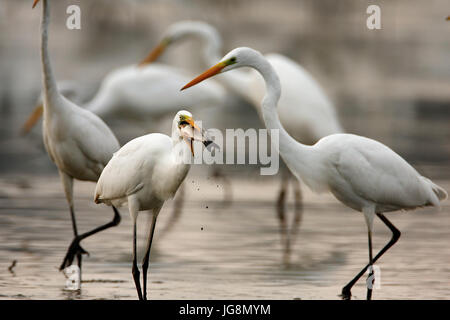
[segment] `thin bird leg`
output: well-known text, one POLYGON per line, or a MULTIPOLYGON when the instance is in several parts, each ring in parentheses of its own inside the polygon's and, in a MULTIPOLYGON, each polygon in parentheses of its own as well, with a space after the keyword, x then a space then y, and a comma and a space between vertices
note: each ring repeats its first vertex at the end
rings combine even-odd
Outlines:
MULTIPOLYGON (((74 210, 73 197, 73 178, 62 171, 59 171, 60 178, 63 185, 63 187, 70 210, 71 219, 74 236, 75 238, 78 237, 78 234, 75 214, 74 210)), ((82 262, 82 255, 84 252, 84 250, 80 250, 76 253, 78 265, 80 272, 81 274, 82 262)), ((71 263, 73 261, 73 257, 72 259, 71 263)))
POLYGON ((138 295, 139 300, 143 300, 140 283, 140 273, 137 264, 137 244, 136 246, 137 236, 136 219, 134 219, 133 226, 133 254, 132 261, 133 259, 132 266, 132 273, 138 295))
MULTIPOLYGON (((77 236, 78 238, 78 233, 77 228, 75 215, 73 205, 70 206, 70 210, 72 225, 75 239, 77 236)), ((82 255, 81 251, 76 253, 77 257, 77 263, 80 270, 81 272, 82 264, 82 255)), ((60 270, 62 270, 61 268, 60 266, 60 270)))
MULTIPOLYGON (((392 232, 392 238, 387 244, 373 259, 372 263, 374 263, 389 249, 397 242, 401 235, 401 233, 383 214, 379 213, 377 215, 386 225, 392 232)), ((347 300, 351 298, 351 289, 361 276, 365 274, 366 270, 371 266, 369 264, 363 268, 342 290, 341 296, 343 300, 347 300)))
POLYGON ((227 207, 231 205, 233 200, 233 197, 231 184, 228 178, 224 175, 217 165, 216 167, 213 167, 212 172, 212 174, 211 174, 214 179, 221 180, 223 185, 223 189, 224 195, 222 203, 223 203, 223 207, 227 207))
POLYGON ((295 199, 294 210, 294 215, 292 224, 290 228, 290 236, 289 234, 290 239, 291 247, 295 242, 302 219, 303 211, 302 194, 300 185, 300 181, 294 177, 294 195, 295 199))
POLYGON ((146 251, 142 264, 143 280, 143 300, 147 300, 147 273, 149 262, 150 253, 151 249, 152 241, 154 233, 157 217, 157 212, 156 214, 154 213, 153 215, 151 228, 149 233, 146 251))
POLYGON ((281 186, 277 201, 277 215, 279 222, 280 231, 281 243, 284 248, 284 252, 283 259, 285 265, 289 264, 290 250, 290 245, 289 241, 287 223, 285 213, 285 208, 286 196, 288 184, 288 176, 284 170, 281 176, 282 178, 281 186))
POLYGON ((372 233, 370 229, 369 228, 368 234, 368 238, 369 258, 369 274, 366 282, 367 286, 367 300, 371 300, 372 294, 372 289, 374 282, 373 260, 372 249, 372 233))
POLYGON ((71 265, 75 255, 81 255, 82 253, 89 254, 80 246, 80 242, 84 239, 92 235, 109 228, 116 226, 120 223, 121 219, 119 211, 113 206, 112 207, 114 212, 114 216, 112 221, 104 225, 98 227, 92 230, 87 232, 80 235, 75 236, 72 242, 60 267, 60 271, 67 267, 71 265))
POLYGON ((185 195, 185 183, 182 183, 179 188, 175 197, 173 205, 173 210, 171 215, 164 227, 159 234, 159 239, 170 231, 181 216, 182 211, 184 203, 185 195))

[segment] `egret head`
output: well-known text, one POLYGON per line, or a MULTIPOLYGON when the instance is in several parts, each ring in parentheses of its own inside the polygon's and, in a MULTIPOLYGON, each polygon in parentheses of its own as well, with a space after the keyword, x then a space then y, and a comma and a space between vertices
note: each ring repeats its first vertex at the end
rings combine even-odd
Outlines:
POLYGON ((173 122, 173 138, 179 140, 183 140, 187 143, 190 148, 193 156, 194 152, 193 143, 195 141, 200 141, 207 147, 214 142, 208 137, 206 132, 200 127, 195 122, 191 113, 185 110, 181 110, 175 115, 173 122))
POLYGON ((157 46, 153 48, 149 55, 139 64, 140 66, 148 64, 157 60, 160 55, 171 45, 179 42, 185 39, 194 38, 200 36, 206 37, 215 41, 221 42, 220 37, 216 29, 210 25, 206 23, 199 21, 181 21, 171 25, 164 33, 162 39, 157 46))
POLYGON ((218 74, 242 67, 250 66, 255 59, 253 59, 257 56, 262 56, 259 52, 250 48, 245 47, 241 47, 235 49, 231 51, 221 59, 221 61, 200 75, 184 86, 181 90, 186 89, 194 85, 218 74))

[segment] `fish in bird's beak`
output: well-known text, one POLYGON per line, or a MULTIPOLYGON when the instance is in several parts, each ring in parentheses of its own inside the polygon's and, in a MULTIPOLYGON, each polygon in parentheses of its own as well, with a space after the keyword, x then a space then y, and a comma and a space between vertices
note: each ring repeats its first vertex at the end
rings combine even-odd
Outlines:
POLYGON ((184 140, 189 146, 191 150, 192 155, 194 156, 194 152, 193 143, 195 141, 201 141, 207 149, 208 151, 212 151, 212 148, 220 148, 213 141, 209 136, 207 132, 197 125, 193 119, 189 116, 185 116, 185 117, 180 123, 181 127, 180 128, 181 134, 184 140))
POLYGON ((149 54, 146 58, 139 63, 138 66, 143 66, 147 64, 149 64, 156 60, 164 51, 166 48, 170 43, 171 42, 169 38, 164 38, 149 54))
POLYGON ((32 6, 33 10, 37 4, 40 0, 34 0, 34 2, 32 6))
MULTIPOLYGON (((43 104, 40 104, 35 107, 35 108, 27 120, 24 124, 21 129, 21 134, 24 135, 28 134, 34 126, 36 123, 41 117, 43 113, 43 104)), ((38 1, 40 0, 36 0, 38 1)))
POLYGON ((218 74, 228 65, 226 61, 222 61, 224 62, 220 62, 206 71, 200 75, 198 76, 183 87, 180 91, 184 90, 197 84, 205 80, 218 74))

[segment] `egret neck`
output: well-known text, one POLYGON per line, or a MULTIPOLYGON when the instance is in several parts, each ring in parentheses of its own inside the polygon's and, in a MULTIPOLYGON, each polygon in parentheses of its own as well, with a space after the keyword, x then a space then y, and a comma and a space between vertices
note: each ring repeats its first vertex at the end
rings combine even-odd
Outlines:
POLYGON ((60 98, 57 88, 56 81, 54 77, 50 61, 48 49, 48 28, 50 17, 50 8, 47 0, 43 0, 42 7, 41 36, 41 59, 43 74, 44 98, 47 103, 44 103, 44 111, 47 112, 52 110, 46 110, 49 108, 57 108, 60 104, 54 102, 60 98))
POLYGON ((257 70, 262 76, 266 85, 266 93, 261 103, 263 119, 269 134, 272 129, 279 130, 279 139, 278 143, 272 139, 272 143, 275 143, 275 148, 280 154, 286 164, 295 175, 297 171, 301 175, 296 177, 300 179, 300 176, 309 185, 311 171, 310 167, 316 165, 314 147, 301 144, 289 135, 280 122, 277 111, 277 105, 281 95, 281 87, 279 78, 271 64, 260 54, 249 66, 257 70))

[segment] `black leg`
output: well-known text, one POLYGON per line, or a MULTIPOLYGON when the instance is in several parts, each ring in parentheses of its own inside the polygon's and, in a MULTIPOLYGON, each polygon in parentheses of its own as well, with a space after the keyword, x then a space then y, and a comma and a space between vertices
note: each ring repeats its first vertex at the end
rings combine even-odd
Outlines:
POLYGON ((373 276, 374 276, 373 269, 373 265, 372 246, 372 233, 370 229, 368 232, 368 238, 369 258, 369 273, 368 278, 366 283, 367 285, 367 300, 371 300, 372 293, 372 289, 374 281, 373 276))
POLYGON ((137 264, 137 248, 136 244, 137 234, 136 222, 134 222, 133 229, 133 256, 132 269, 132 273, 138 295, 139 300, 143 300, 140 283, 140 273, 137 264))
POLYGON ((104 225, 98 227, 92 230, 87 232, 80 235, 76 235, 72 242, 60 267, 60 271, 67 267, 71 265, 75 256, 80 256, 79 264, 81 267, 81 255, 89 253, 80 246, 80 242, 84 239, 92 235, 111 227, 116 226, 120 223, 121 219, 120 214, 117 209, 113 205, 114 217, 112 221, 104 225))
POLYGON ((153 214, 152 223, 148 239, 146 251, 143 261, 142 267, 143 269, 143 300, 147 300, 147 273, 149 262, 150 253, 151 249, 152 241, 156 224, 157 214, 153 214))
POLYGON ((289 241, 288 230, 285 212, 285 207, 286 197, 288 182, 285 172, 282 172, 282 182, 277 201, 277 215, 279 222, 281 242, 284 249, 283 260, 285 264, 289 264, 290 249, 290 245, 289 241))
POLYGON ((303 212, 302 194, 301 192, 300 181, 298 181, 294 176, 294 195, 295 199, 294 208, 294 213, 293 220, 292 224, 290 228, 289 238, 290 238, 291 249, 292 251, 292 247, 295 242, 298 232, 298 230, 301 224, 303 212))
MULTIPOLYGON (((76 238, 78 237, 78 233, 77 228, 75 214, 74 210, 73 205, 70 205, 70 210, 72 225, 75 239, 76 238)), ((82 263, 82 254, 81 252, 77 252, 77 260, 78 266, 81 273, 82 263)), ((62 270, 61 267, 60 270, 62 270)))
MULTIPOLYGON (((382 213, 376 214, 386 225, 392 232, 392 238, 388 243, 373 259, 372 263, 374 263, 390 248, 397 242, 401 235, 401 233, 382 213)), ((342 290, 341 297, 345 300, 351 299, 351 289, 355 283, 359 280, 361 276, 365 274, 366 270, 371 266, 369 264, 363 268, 342 290)))

